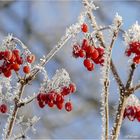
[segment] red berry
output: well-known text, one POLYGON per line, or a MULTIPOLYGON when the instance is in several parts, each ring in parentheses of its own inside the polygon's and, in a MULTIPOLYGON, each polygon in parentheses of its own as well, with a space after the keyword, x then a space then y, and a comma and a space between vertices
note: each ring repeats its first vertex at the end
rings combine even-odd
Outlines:
POLYGON ((82 58, 86 56, 86 53, 82 48, 79 52, 79 56, 82 58))
POLYGON ((43 93, 39 93, 37 96, 37 100, 40 101, 41 99, 41 94, 43 93))
POLYGON ((26 66, 23 67, 23 72, 27 74, 30 73, 30 67, 26 65, 26 66))
POLYGON ((66 111, 70 112, 73 108, 71 102, 67 102, 65 105, 65 107, 66 111))
POLYGON ((134 121, 136 117, 136 112, 137 110, 135 106, 128 106, 126 109, 126 114, 127 118, 131 121, 134 121))
POLYGON ((137 42, 132 42, 128 45, 130 45, 130 49, 132 53, 134 53, 138 55, 140 54, 140 42, 135 41, 137 42))
POLYGON ((11 63, 15 62, 16 58, 17 57, 13 54, 15 53, 12 53, 12 56, 10 60, 9 59, 10 63, 11 63))
POLYGON ((59 110, 62 110, 64 104, 60 102, 57 102, 56 105, 59 110))
POLYGON ((29 63, 33 63, 35 60, 35 55, 31 54, 27 56, 27 62, 29 63))
POLYGON ((76 92, 76 85, 74 83, 70 83, 69 87, 70 89, 71 94, 72 93, 76 92))
POLYGON ((64 96, 69 94, 70 92, 70 88, 66 87, 63 87, 61 94, 64 96))
POLYGON ((48 93, 48 96, 49 100, 55 100, 56 96, 56 93, 53 91, 52 91, 48 93))
POLYGON ((90 55, 94 52, 95 48, 94 47, 89 45, 86 51, 88 55, 89 53, 90 55))
POLYGON ((83 62, 85 67, 87 68, 91 68, 92 67, 92 63, 91 59, 88 59, 88 58, 83 61, 85 62, 83 62))
POLYGON ((137 109, 136 115, 136 119, 140 122, 140 106, 138 106, 137 109))
POLYGON ((104 53, 104 48, 100 47, 96 48, 96 49, 98 52, 101 57, 104 53))
POLYGON ((0 112, 2 113, 6 113, 8 109, 6 104, 2 104, 0 107, 0 112))
POLYGON ((15 56, 19 56, 19 50, 18 49, 14 49, 13 52, 15 55, 15 56))
POLYGON ((48 106, 51 107, 55 106, 54 105, 54 101, 53 100, 49 100, 48 102, 48 106))
POLYGON ((56 102, 60 102, 63 103, 64 101, 63 95, 59 94, 57 94, 56 98, 56 102))
POLYGON ((73 57, 77 58, 78 56, 79 58, 79 52, 81 48, 80 47, 78 44, 74 44, 76 45, 73 45, 73 50, 72 54, 73 52, 73 57))
POLYGON ((1 61, 4 57, 4 52, 1 51, 0 54, 0 59, 1 61))
POLYGON ((91 67, 88 67, 87 70, 90 71, 94 70, 94 64, 92 63, 91 67))
POLYGON ((20 67, 20 65, 16 63, 12 65, 12 67, 15 71, 19 71, 20 67))
POLYGON ((41 101, 38 102, 40 108, 44 108, 45 106, 45 102, 41 101))
POLYGON ((128 56, 130 56, 132 52, 131 49, 127 49, 125 52, 126 56, 130 57, 128 56))
POLYGON ((90 55, 92 60, 94 60, 98 58, 99 57, 99 53, 95 48, 93 53, 90 54, 92 55, 90 55))
POLYGON ((5 59, 10 60, 12 56, 12 52, 10 50, 6 50, 4 53, 4 55, 5 59))
POLYGON ((134 63, 139 64, 140 62, 140 55, 138 55, 134 57, 133 60, 134 63))
POLYGON ((12 74, 11 70, 7 70, 9 71, 5 71, 4 74, 5 77, 9 78, 12 74))
POLYGON ((88 33, 88 28, 87 24, 83 23, 81 27, 82 32, 86 33, 87 31, 88 33))
POLYGON ((87 51, 88 45, 89 47, 88 40, 87 39, 83 39, 82 45, 82 49, 86 51, 87 51))
POLYGON ((21 65, 23 64, 23 60, 22 57, 17 57, 17 62, 20 66, 21 65))

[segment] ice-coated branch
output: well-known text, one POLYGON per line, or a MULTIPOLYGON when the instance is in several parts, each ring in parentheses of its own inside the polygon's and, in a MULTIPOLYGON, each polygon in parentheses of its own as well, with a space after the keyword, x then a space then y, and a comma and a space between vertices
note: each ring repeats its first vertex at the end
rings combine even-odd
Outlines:
MULTIPOLYGON (((8 120, 10 120, 6 122, 9 124, 6 124, 7 128, 5 128, 4 132, 5 130, 4 134, 5 132, 5 138, 8 139, 11 135, 13 128, 15 122, 19 107, 17 105, 17 100, 15 100, 15 105, 13 111, 12 113, 11 111, 11 115, 10 113, 8 120)), ((19 101, 22 95, 24 90, 25 84, 21 84, 20 87, 18 97, 18 99, 19 101)))
POLYGON ((104 62, 105 60, 104 65, 102 69, 103 81, 102 79, 103 84, 102 95, 102 120, 103 124, 102 129, 103 127, 103 132, 102 139, 106 139, 106 140, 108 139, 109 123, 109 105, 108 101, 109 89, 109 79, 110 67, 111 69, 110 65, 112 52, 113 45, 114 47, 115 40, 116 40, 118 35, 119 29, 122 23, 122 21, 118 19, 118 15, 117 14, 114 20, 115 23, 114 24, 112 28, 112 32, 113 32, 111 43, 109 47, 105 48, 104 60, 104 62))

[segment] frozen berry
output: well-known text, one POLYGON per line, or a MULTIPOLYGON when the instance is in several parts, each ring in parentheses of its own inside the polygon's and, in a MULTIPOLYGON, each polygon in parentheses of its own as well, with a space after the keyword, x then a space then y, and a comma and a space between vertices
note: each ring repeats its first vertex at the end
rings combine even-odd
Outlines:
POLYGON ((35 55, 31 54, 27 56, 27 62, 29 63, 33 63, 35 60, 35 55))

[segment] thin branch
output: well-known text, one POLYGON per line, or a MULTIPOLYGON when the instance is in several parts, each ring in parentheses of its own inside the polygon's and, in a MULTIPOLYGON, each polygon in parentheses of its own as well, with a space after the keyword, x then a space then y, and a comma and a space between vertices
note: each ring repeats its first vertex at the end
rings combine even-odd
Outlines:
POLYGON ((130 75, 129 73, 128 79, 126 85, 126 89, 130 88, 132 83, 134 72, 136 68, 136 67, 135 63, 132 63, 131 66, 130 71, 130 75))
MULTIPOLYGON (((109 26, 104 26, 106 27, 99 28, 98 31, 101 31, 111 29, 111 27, 109 26)), ((120 28, 119 31, 122 32, 123 35, 125 32, 124 30, 120 28)), ((94 32, 93 31, 93 33, 94 33, 94 32)))

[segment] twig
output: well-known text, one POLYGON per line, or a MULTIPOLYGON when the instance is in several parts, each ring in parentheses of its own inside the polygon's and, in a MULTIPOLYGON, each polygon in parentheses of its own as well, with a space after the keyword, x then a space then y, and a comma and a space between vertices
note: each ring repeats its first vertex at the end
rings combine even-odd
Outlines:
POLYGON ((130 75, 129 73, 128 79, 126 85, 126 89, 130 88, 132 81, 135 69, 136 69, 136 67, 135 63, 133 63, 131 64, 130 75))

